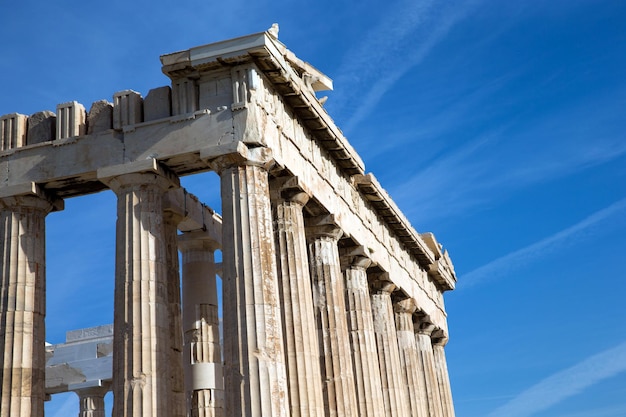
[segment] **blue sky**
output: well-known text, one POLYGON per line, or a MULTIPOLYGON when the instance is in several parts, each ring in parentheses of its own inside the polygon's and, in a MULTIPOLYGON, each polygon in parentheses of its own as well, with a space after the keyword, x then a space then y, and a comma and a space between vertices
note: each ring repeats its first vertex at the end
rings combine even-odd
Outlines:
MULTIPOLYGON (((447 358, 458 417, 614 417, 626 415, 626 163, 626 2, 573 0, 507 2, 491 0, 460 1, 406 0, 343 2, 230 1, 220 2, 177 1, 35 2, 26 0, 8 5, 0 16, 0 74, 4 81, 0 98, 0 114, 54 110, 57 103, 76 100, 88 106, 125 88, 145 93, 169 82, 160 72, 161 54, 264 30, 278 21, 281 42, 336 81, 325 107, 363 158, 367 170, 375 174, 419 232, 433 231, 449 250, 458 272, 458 290, 446 294, 450 333, 447 358)), ((47 339, 54 344, 63 341, 66 330, 112 322, 115 201, 111 191, 100 194, 66 201, 66 210, 48 216, 48 294, 47 339)), ((186 186, 219 211, 219 189, 214 174, 184 179, 186 186)), ((69 394, 47 403, 47 416, 58 417, 77 413, 77 399, 69 394)))

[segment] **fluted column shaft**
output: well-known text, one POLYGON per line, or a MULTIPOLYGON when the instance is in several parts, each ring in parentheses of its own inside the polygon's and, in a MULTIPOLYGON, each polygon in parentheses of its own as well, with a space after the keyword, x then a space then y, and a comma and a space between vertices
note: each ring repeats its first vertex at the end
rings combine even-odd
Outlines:
POLYGON ((275 209, 278 256, 279 285, 283 310, 283 328, 289 387, 290 410, 292 417, 324 417, 324 402, 315 316, 314 312, 311 282, 302 209, 308 200, 308 196, 304 192, 279 196, 275 209))
POLYGON ((164 212, 164 231, 166 246, 166 252, 168 300, 170 327, 169 325, 171 346, 170 355, 170 374, 172 395, 170 408, 171 412, 170 417, 186 417, 186 407, 183 368, 183 339, 181 305, 181 281, 179 265, 179 257, 177 235, 177 226, 181 219, 181 216, 171 211, 164 212))
POLYGON ((416 309, 416 305, 412 299, 405 299, 394 304, 396 328, 400 355, 401 365, 405 379, 411 411, 411 417, 429 417, 427 405, 427 394, 424 379, 424 370, 420 359, 415 336, 412 316, 416 309))
POLYGON ((382 386, 372 311, 366 269, 372 262, 366 258, 358 258, 345 270, 346 280, 346 300, 348 316, 348 325, 352 352, 354 373, 358 405, 358 415, 362 417, 375 417, 384 416, 385 411, 382 390, 382 386))
POLYGON ((218 301, 214 252, 218 247, 217 243, 209 239, 204 232, 184 233, 179 239, 179 243, 182 253, 183 277, 183 326, 185 335, 184 342, 184 362, 186 369, 185 387, 190 417, 222 417, 224 413, 224 397, 223 372, 219 334, 218 301))
POLYGON ((443 417, 454 417, 455 415, 452 397, 451 388, 444 348, 445 344, 445 340, 440 340, 433 344, 433 349, 434 361, 442 407, 442 413, 443 417))
POLYGON ((95 387, 78 390, 76 393, 79 397, 79 412, 78 417, 105 417, 105 404, 104 397, 108 391, 107 387, 95 387))
POLYGON ((224 313, 225 414, 229 416, 246 417, 276 417, 289 415, 287 382, 284 358, 280 300, 276 264, 276 256, 268 180, 268 170, 269 156, 263 148, 247 150, 245 159, 241 155, 225 156, 212 161, 220 175, 223 215, 223 277, 224 313))
POLYGON ((120 175, 109 180, 109 185, 117 195, 118 203, 115 298, 114 303, 114 347, 113 358, 115 371, 113 375, 114 415, 121 417, 170 416, 172 408, 171 365, 172 352, 170 312, 168 304, 168 292, 167 239, 164 227, 162 199, 165 191, 171 184, 169 180, 154 173, 120 175))
POLYGON ((322 378, 324 382, 323 389, 325 400, 325 410, 328 417, 358 416, 358 412, 352 364, 345 303, 345 289, 340 266, 337 243, 342 233, 338 228, 329 225, 310 228, 308 233, 311 275, 313 280, 314 290, 314 302, 319 336, 320 352, 322 359, 322 378))
POLYGON ((403 370, 401 369, 397 335, 391 298, 391 292, 396 288, 390 281, 376 281, 374 285, 373 292, 371 296, 375 332, 378 351, 384 403, 386 415, 397 417, 408 417, 409 413, 406 387, 403 380, 403 370))
POLYGON ((428 409, 429 416, 436 417, 443 417, 441 399, 435 367, 434 357, 431 339, 431 336, 434 326, 424 321, 421 321, 415 324, 416 328, 416 339, 419 356, 424 370, 424 381, 427 395, 428 409))
POLYGON ((45 352, 45 216, 53 208, 49 202, 36 196, 23 196, 0 199, 0 248, 2 252, 2 266, 0 304, 0 377, 2 388, 0 395, 0 417, 26 416, 42 417, 44 412, 45 352))

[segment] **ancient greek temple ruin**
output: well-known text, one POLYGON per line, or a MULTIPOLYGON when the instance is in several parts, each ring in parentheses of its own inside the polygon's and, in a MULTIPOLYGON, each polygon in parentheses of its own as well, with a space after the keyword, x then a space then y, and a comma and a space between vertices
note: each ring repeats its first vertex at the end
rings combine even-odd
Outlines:
POLYGON ((81 417, 105 415, 103 395, 112 390, 114 417, 240 416, 245 417, 453 417, 454 413, 444 349, 449 337, 442 293, 455 288, 456 278, 449 256, 431 233, 417 233, 364 164, 330 117, 315 93, 333 88, 331 80, 287 49, 272 30, 161 56, 162 70, 171 80, 171 85, 150 90, 144 97, 132 90, 113 93, 113 102, 96 101, 88 111, 77 101, 57 105, 56 112, 42 111, 29 116, 11 113, 0 118, 0 242, 2 253, 0 316, 0 417, 43 416, 45 397, 61 392, 76 391, 81 417), (117 195, 115 282, 113 325, 67 333, 66 344, 45 346, 46 287, 45 264, 45 215, 64 208, 65 199, 109 189, 117 195), (221 215, 180 187, 180 177, 213 170, 221 177, 221 215), (217 293, 216 273, 223 279, 223 292, 217 293), (223 345, 218 334, 219 319, 223 320, 223 345), (215 263, 215 251, 221 251, 221 264, 215 263))

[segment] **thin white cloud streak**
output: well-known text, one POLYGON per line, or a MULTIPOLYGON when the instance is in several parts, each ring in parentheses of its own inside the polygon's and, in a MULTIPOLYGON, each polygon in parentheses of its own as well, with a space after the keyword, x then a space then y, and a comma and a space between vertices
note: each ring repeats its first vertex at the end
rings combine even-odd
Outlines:
POLYGON ((431 33, 416 50, 412 55, 403 60, 389 72, 377 80, 365 95, 361 99, 361 103, 346 124, 346 131, 350 131, 367 117, 373 110, 390 88, 398 82, 409 70, 417 65, 425 58, 435 45, 439 43, 456 23, 465 15, 466 9, 459 9, 454 13, 446 17, 439 22, 431 33))
POLYGON ((524 391, 507 403, 490 413, 487 417, 530 417, 563 401, 606 379, 610 378, 626 371, 626 341, 617 346, 594 355, 582 361, 571 367, 556 373, 546 378, 535 385, 524 391))
POLYGON ((557 249, 561 249, 565 245, 573 245, 595 231, 599 230, 604 226, 615 227, 615 223, 610 221, 621 215, 623 217, 626 211, 626 197, 592 214, 583 220, 571 226, 533 244, 505 255, 462 276, 459 282, 461 287, 469 287, 488 280, 499 278, 520 267, 547 255, 557 249))
POLYGON ((344 64, 339 70, 339 75, 336 80, 337 86, 342 86, 343 96, 338 102, 344 104, 341 108, 348 108, 353 112, 343 128, 348 132, 371 113, 384 95, 394 84, 412 68, 419 64, 438 43, 443 40, 452 27, 467 14, 474 2, 442 6, 441 2, 408 0, 392 5, 391 10, 354 50, 348 53, 344 64), (411 52, 407 55, 399 53, 403 50, 411 52))
POLYGON ((557 415, 553 415, 553 417, 622 417, 626 416, 626 405, 617 405, 608 407, 596 408, 574 412, 568 412, 564 414, 560 413, 557 415))
POLYGON ((461 147, 450 152, 427 164, 424 168, 389 190, 407 215, 417 223, 426 224, 433 219, 466 214, 472 209, 486 205, 516 189, 561 178, 616 159, 626 155, 626 145, 621 134, 623 122, 620 113, 610 109, 617 109, 623 94, 622 89, 606 95, 595 97, 543 116, 538 120, 521 123, 516 118, 512 118, 474 138, 461 147), (406 190, 419 190, 414 194, 406 193, 406 190))

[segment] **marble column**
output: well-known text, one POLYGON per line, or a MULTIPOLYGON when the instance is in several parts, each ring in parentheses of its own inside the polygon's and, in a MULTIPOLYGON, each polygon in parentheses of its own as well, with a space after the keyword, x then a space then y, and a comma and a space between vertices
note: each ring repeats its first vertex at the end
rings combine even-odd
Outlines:
POLYGON ((155 172, 146 172, 121 175, 110 178, 106 181, 118 198, 117 209, 118 213, 116 237, 116 274, 114 308, 113 384, 114 400, 114 415, 121 417, 170 416, 174 402, 172 392, 172 350, 167 257, 167 236, 164 225, 163 212, 163 194, 172 184, 172 179, 155 172))
POLYGON ((185 388, 187 401, 187 407, 190 417, 224 417, 224 393, 223 370, 219 334, 218 301, 214 252, 220 246, 214 240, 210 239, 206 231, 183 233, 179 238, 179 247, 182 253, 183 280, 183 313, 184 345, 184 362, 186 370, 185 388))
POLYGON ((411 411, 411 417, 429 417, 427 403, 427 394, 424 379, 424 372, 422 363, 419 356, 413 323, 413 315, 416 310, 414 299, 408 298, 394 303, 394 307, 397 337, 400 354, 401 365, 405 379, 411 411))
POLYGON ((2 262, 0 310, 0 376, 2 387, 0 395, 0 417, 26 416, 42 417, 44 413, 45 354, 45 217, 54 207, 47 199, 32 195, 0 198, 0 242, 2 254, 2 262))
POLYGON ((421 361, 423 369, 424 381, 427 395, 428 415, 434 417, 443 417, 441 398, 437 379, 431 336, 434 329, 434 325, 428 321, 428 317, 420 317, 414 323, 415 333, 419 357, 421 361))
POLYGON ((268 170, 273 162, 267 148, 242 148, 240 152, 214 158, 209 162, 221 177, 222 214, 223 218, 223 274, 225 414, 229 416, 246 417, 268 417, 289 416, 289 404, 283 346, 283 339, 274 236, 268 181, 268 170))
POLYGON ((179 265, 179 257, 177 235, 177 225, 182 219, 182 215, 166 209, 163 216, 164 232, 166 247, 167 281, 167 290, 170 326, 170 375, 172 395, 171 400, 171 417, 186 417, 186 408, 183 366, 183 339, 181 305, 181 279, 179 265))
POLYGON ((375 332, 379 358, 383 397, 386 415, 397 417, 408 417, 410 413, 407 396, 406 387, 403 380, 403 371, 400 364, 400 357, 392 304, 391 294, 395 289, 395 285, 386 279, 386 274, 382 274, 373 282, 371 298, 375 332))
POLYGON ((436 337, 432 339, 433 345, 433 352, 435 368, 441 399, 443 417, 454 417, 455 415, 452 397, 451 388, 449 377, 445 352, 444 348, 447 342, 447 337, 443 336, 441 337, 436 337))
POLYGON ((382 386, 372 311, 366 270, 371 264, 371 260, 364 256, 351 256, 345 271, 346 283, 346 304, 348 316, 348 329, 349 329, 358 406, 358 415, 362 417, 375 417, 384 416, 385 411, 382 390, 382 386))
POLYGON ((335 417, 357 416, 358 412, 349 338, 345 300, 345 290, 343 278, 341 271, 337 244, 342 232, 339 228, 331 224, 308 227, 307 236, 309 249, 311 274, 314 290, 314 304, 318 329, 318 337, 322 362, 322 377, 326 416, 335 417))
POLYGON ((278 274, 283 316, 283 328, 289 388, 290 411, 292 417, 324 417, 324 403, 317 332, 307 251, 303 214, 303 207, 309 199, 308 195, 297 187, 292 188, 287 184, 278 184, 273 184, 277 188, 275 208, 278 274))
POLYGON ((105 417, 105 402, 104 398, 108 390, 108 386, 96 386, 98 387, 93 387, 81 389, 74 391, 79 396, 79 412, 78 417, 105 417))

